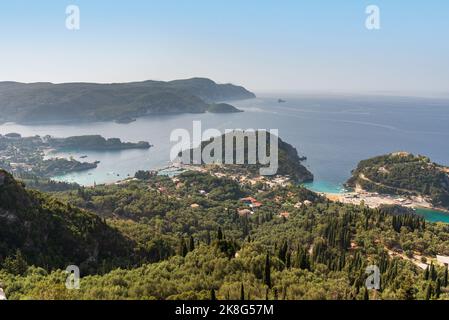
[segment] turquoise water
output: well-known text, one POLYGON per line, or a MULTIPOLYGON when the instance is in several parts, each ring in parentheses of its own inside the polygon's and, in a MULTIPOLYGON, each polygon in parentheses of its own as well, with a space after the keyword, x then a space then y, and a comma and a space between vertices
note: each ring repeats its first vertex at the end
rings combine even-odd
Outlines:
POLYGON ((449 223, 449 213, 444 212, 436 210, 420 208, 416 208, 416 213, 424 217, 426 221, 433 222, 438 222, 449 223))
POLYGON ((308 189, 315 192, 320 193, 327 193, 338 194, 343 193, 347 190, 342 186, 344 185, 337 183, 332 183, 327 181, 321 180, 317 181, 316 181, 308 183, 304 183, 303 186, 308 189))
MULTIPOLYGON (((312 191, 319 193, 329 193, 336 194, 343 193, 346 191, 342 184, 331 183, 324 181, 315 181, 317 182, 307 183, 303 184, 304 187, 312 191)), ((416 208, 416 213, 424 217, 426 221, 431 222, 438 222, 449 223, 449 213, 447 212, 432 209, 420 208, 416 208)))

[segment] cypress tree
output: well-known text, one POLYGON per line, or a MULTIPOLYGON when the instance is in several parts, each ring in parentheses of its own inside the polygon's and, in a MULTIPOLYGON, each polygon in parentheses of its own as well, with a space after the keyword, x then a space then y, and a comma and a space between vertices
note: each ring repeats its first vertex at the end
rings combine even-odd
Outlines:
POLYGON ((427 266, 424 274, 424 280, 427 280, 425 281, 429 280, 429 266, 427 266))
POLYGON ((211 298, 209 298, 213 301, 217 300, 216 297, 215 290, 213 289, 211 289, 211 298))
POLYGON ((430 283, 429 283, 426 291, 426 295, 425 300, 430 300, 432 295, 432 287, 430 283))
POLYGON ((365 288, 364 295, 364 300, 369 300, 369 293, 367 288, 365 288))
POLYGON ((270 289, 271 287, 271 266, 269 253, 267 253, 266 257, 265 268, 264 282, 270 289))
POLYGON ((184 257, 186 256, 188 252, 188 248, 187 248, 185 240, 182 238, 181 238, 178 251, 180 255, 184 257))
POLYGON ((223 235, 221 227, 219 227, 217 233, 217 239, 221 241, 222 239, 223 241, 223 235))
POLYGON ((284 264, 286 263, 286 257, 288 249, 288 245, 286 241, 284 241, 280 247, 279 250, 278 256, 281 261, 285 263, 284 264))
POLYGON ((439 278, 438 278, 436 282, 435 296, 438 300, 439 299, 441 292, 441 282, 439 278))
POLYGON ((206 244, 209 245, 211 244, 211 236, 209 230, 206 235, 206 244))
POLYGON ((434 264, 433 263, 432 261, 430 269, 430 279, 433 281, 435 281, 437 277, 437 275, 434 264))
POLYGON ((194 251, 195 248, 194 239, 191 235, 189 241, 189 251, 194 251))
POLYGON ((243 300, 241 301, 245 300, 244 286, 242 282, 241 286, 240 295, 240 300, 243 300))
POLYGON ((290 269, 291 265, 291 254, 292 253, 288 252, 286 258, 286 268, 289 269, 290 269))

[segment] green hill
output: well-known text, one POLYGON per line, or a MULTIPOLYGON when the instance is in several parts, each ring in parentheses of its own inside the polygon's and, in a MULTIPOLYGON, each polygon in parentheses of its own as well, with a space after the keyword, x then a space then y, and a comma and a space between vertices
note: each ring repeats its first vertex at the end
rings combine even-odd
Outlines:
MULTIPOLYGON (((278 168, 276 175, 290 176, 294 181, 299 183, 313 181, 313 175, 306 167, 301 164, 302 159, 298 155, 296 148, 285 142, 280 138, 268 133, 266 135, 266 150, 269 152, 272 139, 278 139, 278 168)), ((245 141, 243 153, 244 153, 244 164, 240 165, 225 165, 226 169, 231 169, 234 171, 240 171, 244 174, 249 174, 253 176, 259 176, 260 168, 267 167, 269 166, 261 163, 258 153, 260 131, 256 131, 256 153, 257 155, 256 164, 248 164, 248 144, 247 139, 242 131, 236 131, 227 134, 237 137, 241 137, 245 141)), ((226 133, 222 137, 222 163, 226 163, 225 158, 225 149, 226 133)), ((237 150, 241 151, 234 142, 233 147, 233 162, 236 163, 236 156, 237 150)), ((202 142, 201 150, 203 150, 213 142, 213 139, 202 142)), ((192 149, 184 152, 190 152, 191 156, 194 154, 192 149)))
POLYGON ((258 185, 244 184, 203 173, 188 172, 175 177, 152 176, 145 180, 131 181, 125 184, 100 186, 63 194, 72 204, 88 207, 99 215, 109 214, 115 216, 109 222, 136 241, 157 248, 164 248, 168 254, 153 263, 143 262, 133 266, 82 277, 80 290, 66 290, 64 286, 66 274, 58 270, 51 272, 31 267, 19 277, 0 267, 0 278, 8 299, 161 299, 176 300, 210 299, 212 290, 219 300, 274 300, 313 299, 345 300, 380 299, 384 300, 449 299, 447 269, 436 262, 435 255, 449 255, 449 230, 447 225, 426 223, 423 218, 407 212, 402 213, 395 208, 370 209, 366 207, 333 203, 297 185, 269 188, 258 185), (367 266, 379 266, 381 281, 379 290, 366 290, 367 266), (252 213, 241 213, 248 206, 240 197, 254 197, 262 204, 252 213), (424 262, 428 264, 427 270, 420 269, 424 262))
POLYGON ((204 113, 210 108, 210 104, 215 102, 254 98, 254 94, 241 87, 228 84, 218 84, 208 79, 195 78, 184 80, 178 80, 169 82, 153 81, 107 84, 83 83, 65 83, 61 84, 43 83, 34 83, 28 84, 12 82, 0 82, 0 123, 10 121, 24 123, 48 122, 83 121, 103 121, 129 119, 150 114, 193 113, 204 113))
POLYGON ((352 172, 352 176, 347 183, 348 186, 354 188, 357 186, 367 191, 396 195, 421 195, 429 198, 434 205, 449 208, 449 168, 433 163, 429 158, 422 156, 417 156, 403 152, 399 152, 372 158, 367 160, 361 161, 356 169, 352 172))
POLYGON ((6 260, 14 258, 18 251, 28 264, 52 269, 57 268, 65 268, 72 264, 78 265, 85 272, 90 272, 98 270, 100 266, 106 269, 132 263, 134 243, 106 224, 100 217, 61 202, 35 191, 28 191, 7 172, 0 170, 0 265, 4 264, 6 260))

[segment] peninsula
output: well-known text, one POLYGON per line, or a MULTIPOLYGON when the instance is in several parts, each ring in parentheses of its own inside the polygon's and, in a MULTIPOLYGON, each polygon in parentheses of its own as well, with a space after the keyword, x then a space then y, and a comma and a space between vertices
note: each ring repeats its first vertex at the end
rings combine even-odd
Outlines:
POLYGON ((361 161, 356 169, 352 171, 352 175, 345 185, 350 191, 340 194, 326 194, 329 199, 345 203, 358 204, 362 202, 369 207, 376 208, 385 205, 392 205, 413 208, 424 208, 449 211, 449 168, 432 162, 427 156, 416 156, 407 152, 397 152, 361 161))
POLYGON ((49 151, 53 151, 72 150, 76 151, 89 150, 104 151, 134 149, 148 149, 152 146, 147 142, 142 141, 135 143, 123 142, 119 139, 115 138, 106 139, 98 135, 84 136, 77 136, 65 138, 56 138, 49 136, 42 137, 38 136, 28 137, 23 137, 19 134, 15 133, 10 133, 5 135, 0 135, 0 168, 7 170, 17 176, 29 178, 29 177, 48 178, 53 176, 62 175, 72 172, 83 171, 93 169, 97 167, 98 162, 81 162, 71 158, 68 159, 59 157, 52 158, 48 157, 49 151))
POLYGON ((231 84, 218 84, 210 79, 200 78, 164 82, 160 81, 149 81, 126 83, 103 84, 91 83, 65 83, 61 84, 45 83, 34 83, 0 82, 0 122, 33 123, 60 123, 80 121, 86 122, 103 121, 115 121, 121 123, 128 123, 139 117, 160 114, 200 113, 211 112, 239 112, 237 108, 220 102, 255 98, 254 94, 242 87, 231 84))

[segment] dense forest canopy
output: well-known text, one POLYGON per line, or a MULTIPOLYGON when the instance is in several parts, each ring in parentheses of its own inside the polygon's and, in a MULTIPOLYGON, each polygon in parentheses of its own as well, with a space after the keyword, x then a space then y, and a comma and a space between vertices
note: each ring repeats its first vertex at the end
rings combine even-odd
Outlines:
MULTIPOLYGON (((256 177, 261 175, 261 168, 268 168, 276 166, 276 170, 269 176, 274 176, 278 175, 288 177, 297 183, 300 183, 313 181, 313 174, 301 163, 305 158, 299 157, 297 149, 274 134, 267 131, 250 131, 234 130, 234 131, 202 142, 199 148, 182 151, 179 156, 182 158, 185 154, 190 155, 190 159, 194 159, 193 152, 200 151, 202 155, 205 152, 210 152, 210 157, 215 157, 215 152, 218 152, 221 145, 221 158, 217 161, 225 166, 217 169, 227 175, 234 174, 246 175, 250 177, 256 177), (255 154, 254 163, 249 160, 249 154, 255 154), (239 153, 242 158, 241 164, 237 164, 237 160, 239 153), (232 161, 228 161, 226 152, 233 151, 229 156, 232 161), (268 165, 261 160, 262 157, 269 161, 268 165), (265 155, 261 152, 263 145, 265 149, 265 155), (220 144, 216 144, 216 139, 221 140, 220 144), (277 150, 270 147, 277 145, 277 150), (271 155, 272 149, 275 151, 271 155), (273 159, 277 160, 272 162, 273 159)), ((204 164, 204 158, 201 163, 204 164)))
POLYGON ((299 186, 294 185, 270 187, 266 184, 242 184, 225 177, 218 177, 208 173, 188 172, 172 178, 148 175, 144 178, 120 184, 77 189, 47 196, 26 190, 3 171, 4 183, 0 188, 1 206, 1 263, 0 280, 9 299, 210 299, 212 294, 219 299, 449 299, 447 291, 447 270, 436 263, 435 255, 449 255, 449 226, 442 224, 427 223, 416 215, 391 208, 370 209, 366 207, 333 203, 299 186), (83 267, 80 290, 67 290, 64 286, 65 281, 64 264, 81 263, 93 253, 98 257, 83 267), (368 291, 365 287, 366 267, 373 264, 379 266, 382 281, 380 290, 368 291), (51 244, 49 225, 57 232, 59 246, 51 244), (429 265, 424 271, 414 259, 416 255, 429 265), (72 250, 60 248, 60 239, 67 239, 72 250), (250 207, 247 201, 253 198, 262 204, 256 208, 250 207), (28 222, 16 225, 16 218, 28 222), (41 240, 47 245, 34 247, 41 240), (98 239, 104 243, 95 248, 98 239))

